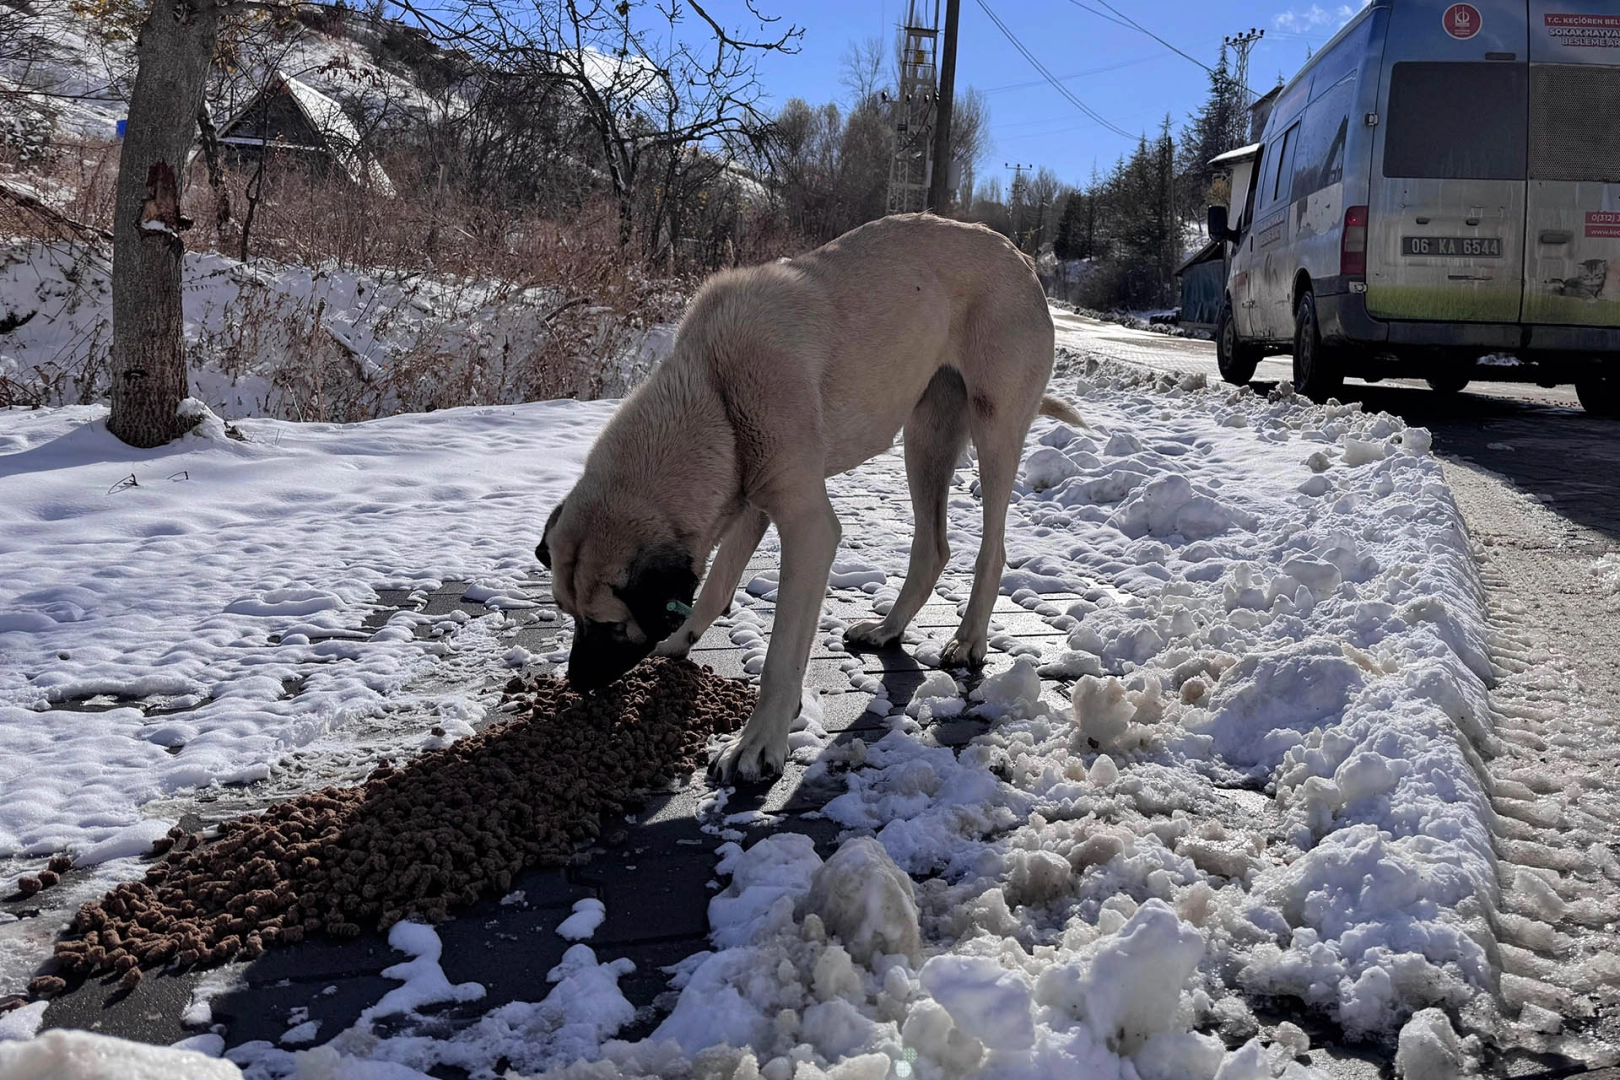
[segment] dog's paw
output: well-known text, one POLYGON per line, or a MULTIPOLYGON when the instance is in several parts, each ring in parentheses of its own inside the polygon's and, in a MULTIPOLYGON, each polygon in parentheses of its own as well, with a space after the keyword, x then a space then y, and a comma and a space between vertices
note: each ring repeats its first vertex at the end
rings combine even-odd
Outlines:
POLYGON ((725 745, 709 769, 709 778, 719 784, 750 783, 782 774, 788 751, 786 732, 777 732, 772 725, 762 725, 750 721, 740 735, 725 745))
POLYGON ((844 640, 851 645, 873 649, 885 649, 896 643, 901 635, 899 631, 891 631, 882 620, 872 620, 854 624, 847 628, 844 634, 844 640))
POLYGON ((654 650, 655 655, 677 659, 685 659, 698 639, 698 635, 694 632, 683 627, 657 645, 654 650))
POLYGON ((954 638, 942 649, 940 664, 941 668, 976 668, 982 666, 987 654, 987 642, 982 638, 965 640, 954 638))

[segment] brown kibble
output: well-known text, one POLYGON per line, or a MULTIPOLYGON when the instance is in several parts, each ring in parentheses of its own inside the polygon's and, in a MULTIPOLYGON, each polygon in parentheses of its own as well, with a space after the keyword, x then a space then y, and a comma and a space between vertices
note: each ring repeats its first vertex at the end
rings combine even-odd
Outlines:
POLYGON ((43 888, 43 884, 39 877, 31 876, 18 877, 16 889, 18 893, 24 897, 33 896, 43 888))
POLYGON ((119 984, 126 991, 131 990, 140 983, 142 976, 141 968, 135 967, 126 971, 121 978, 119 984))
POLYGON ((607 832, 609 843, 623 843, 629 834, 612 823, 650 789, 696 765, 709 736, 736 730, 753 708, 754 692, 682 662, 654 660, 587 701, 554 679, 512 680, 506 695, 525 713, 399 767, 382 761, 361 787, 314 792, 220 826, 214 842, 175 827, 168 856, 148 869, 146 882, 124 883, 98 903, 81 906, 76 923, 84 940, 58 943, 61 970, 77 974, 114 970, 125 977, 172 957, 180 967, 254 957, 280 942, 298 944, 311 932, 352 939, 370 925, 389 926, 406 916, 441 922, 456 908, 509 890, 516 875, 533 865, 560 866, 576 859, 575 841, 607 832))
POLYGON ((62 874, 70 871, 73 867, 73 861, 72 857, 65 855, 56 855, 49 860, 48 869, 52 872, 58 874, 62 874))
POLYGON ((35 977, 28 985, 28 991, 31 996, 37 999, 54 997, 66 989, 66 981, 60 977, 47 975, 35 977))

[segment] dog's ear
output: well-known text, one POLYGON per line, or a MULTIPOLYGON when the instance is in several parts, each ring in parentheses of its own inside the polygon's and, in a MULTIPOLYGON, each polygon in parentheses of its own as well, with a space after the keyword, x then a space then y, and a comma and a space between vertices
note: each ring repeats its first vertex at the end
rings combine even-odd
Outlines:
POLYGON ((558 504, 550 513, 544 528, 542 537, 535 551, 536 557, 543 566, 549 570, 552 566, 550 549, 548 543, 549 535, 559 518, 564 506, 565 501, 558 504))
POLYGON ((630 567, 627 585, 622 589, 615 590, 649 640, 656 643, 662 641, 682 625, 690 612, 698 584, 690 552, 673 543, 664 543, 641 551, 630 567))

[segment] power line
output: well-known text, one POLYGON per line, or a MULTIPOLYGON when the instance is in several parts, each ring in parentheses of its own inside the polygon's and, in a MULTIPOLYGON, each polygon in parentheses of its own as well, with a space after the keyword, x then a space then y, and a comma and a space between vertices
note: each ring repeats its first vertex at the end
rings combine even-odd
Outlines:
POLYGON ((978 5, 1013 46, 1035 69, 1049 85, 1071 104, 1102 127, 1124 138, 1132 138, 1131 133, 1108 120, 1078 98, 1061 83, 1017 37, 987 4, 985 0, 975 0, 978 5))
MULTIPOLYGON (((1216 73, 1214 68, 1176 46, 1121 12, 1106 0, 1095 0, 1117 16, 1116 19, 1080 0, 1068 0, 1071 4, 1100 17, 1111 23, 1135 30, 1147 36, 1212 75, 1216 73)), ((1243 89, 1252 96, 1258 96, 1243 80, 1243 89)))
MULTIPOLYGON (((1057 77, 1061 81, 1066 82, 1072 80, 1110 72, 1152 61, 1158 57, 1156 53, 1154 56, 1144 56, 1097 68, 1089 69, 1057 77)), ((1039 79, 1030 81, 986 88, 980 91, 987 95, 1043 85, 1045 80, 1039 79)))
POLYGON ((1202 61, 1181 49, 1140 24, 1114 7, 1105 0, 1096 0, 1118 18, 1112 18, 1079 0, 1069 0, 1072 4, 1118 25, 1137 30, 1156 41, 1160 44, 1212 74, 1215 70, 1202 61))

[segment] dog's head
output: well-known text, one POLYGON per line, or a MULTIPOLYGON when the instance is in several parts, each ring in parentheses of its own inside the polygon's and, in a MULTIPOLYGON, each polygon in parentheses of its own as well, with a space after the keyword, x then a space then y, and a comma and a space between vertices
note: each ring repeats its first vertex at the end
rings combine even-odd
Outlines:
POLYGON ((689 546, 677 537, 669 523, 646 507, 611 506, 612 500, 591 500, 571 495, 551 512, 535 556, 552 572, 554 596, 561 609, 576 620, 567 676, 570 684, 585 691, 603 688, 629 671, 685 621, 698 586, 697 562, 689 546))

